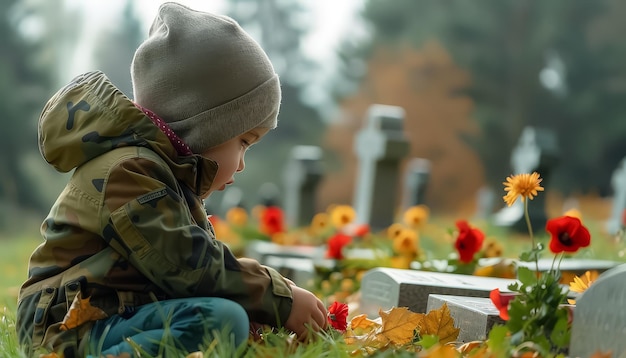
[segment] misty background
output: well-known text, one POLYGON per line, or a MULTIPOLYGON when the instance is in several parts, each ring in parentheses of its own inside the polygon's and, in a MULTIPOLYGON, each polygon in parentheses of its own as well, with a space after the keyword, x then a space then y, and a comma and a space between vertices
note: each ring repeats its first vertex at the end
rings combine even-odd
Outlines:
MULTIPOLYGON (((329 0, 322 9, 310 1, 260 0, 223 0, 219 2, 197 2, 197 9, 219 11, 234 18, 257 39, 268 53, 282 81, 283 98, 278 127, 246 155, 246 171, 235 178, 243 194, 243 204, 251 208, 264 197, 259 188, 271 182, 280 197, 285 165, 291 149, 298 144, 322 147, 324 176, 319 188, 317 208, 321 211, 331 204, 352 204, 357 162, 352 137, 362 127, 368 106, 377 103, 404 107, 406 114, 404 128, 411 145, 409 157, 427 158, 432 165, 426 202, 434 213, 454 213, 476 201, 476 192, 485 186, 500 189, 503 179, 511 173, 511 153, 525 127, 533 126, 554 131, 558 139, 559 159, 553 168, 547 190, 564 196, 589 195, 609 198, 612 194, 611 175, 626 155, 626 44, 622 36, 626 29, 626 3, 618 0, 478 0, 363 0, 334 11, 329 0), (322 30, 324 37, 313 37, 322 30)), ((129 68, 134 50, 144 39, 159 2, 119 1, 113 6, 102 1, 42 0, 0 0, 0 233, 0 237, 39 226, 68 177, 55 171, 42 160, 37 147, 37 119, 48 98, 79 72, 100 69, 132 99, 129 68)), ((211 196, 209 206, 217 210, 224 194, 211 196)), ((390 193, 398 186, 390 182, 390 193)))

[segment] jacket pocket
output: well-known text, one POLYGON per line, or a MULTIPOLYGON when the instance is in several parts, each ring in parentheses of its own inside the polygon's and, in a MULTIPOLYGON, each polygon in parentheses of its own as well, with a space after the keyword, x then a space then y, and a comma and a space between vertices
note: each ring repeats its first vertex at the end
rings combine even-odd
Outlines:
POLYGON ((41 346, 45 333, 50 310, 55 300, 57 292, 57 289, 53 287, 46 287, 41 290, 40 297, 37 304, 34 315, 33 320, 32 349, 35 350, 41 346))

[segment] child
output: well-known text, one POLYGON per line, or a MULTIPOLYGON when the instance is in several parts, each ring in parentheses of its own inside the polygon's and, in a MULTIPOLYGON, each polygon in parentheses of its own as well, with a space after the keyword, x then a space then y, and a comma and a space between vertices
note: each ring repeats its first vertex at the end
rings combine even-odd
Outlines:
POLYGON ((65 358, 90 354, 133 356, 133 349, 127 338, 152 355, 159 354, 159 341, 169 341, 185 353, 199 350, 214 339, 213 332, 228 333, 236 346, 246 342, 251 323, 287 328, 301 338, 326 327, 326 308, 317 297, 252 259, 237 259, 214 235, 201 200, 234 182, 233 174, 244 170, 245 151, 276 126, 281 96, 279 81, 267 56, 257 43, 232 19, 193 10, 174 2, 161 5, 147 39, 136 51, 131 68, 134 103, 113 86, 101 71, 82 74, 52 97, 44 108, 39 121, 39 148, 46 161, 62 172, 75 171, 40 228, 45 241, 32 253, 27 280, 20 290, 17 323, 19 339, 32 353, 39 349, 63 353, 65 358))

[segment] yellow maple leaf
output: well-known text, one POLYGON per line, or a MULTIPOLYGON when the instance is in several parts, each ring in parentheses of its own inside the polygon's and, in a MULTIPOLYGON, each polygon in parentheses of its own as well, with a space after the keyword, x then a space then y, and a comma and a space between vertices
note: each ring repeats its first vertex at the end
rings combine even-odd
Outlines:
POLYGON ((419 358, 456 358, 461 356, 459 352, 452 346, 446 345, 438 344, 425 351, 419 354, 419 358))
POLYGON ((453 318, 451 317, 449 309, 445 302, 440 308, 432 310, 426 315, 420 325, 420 335, 434 335, 438 337, 441 344, 443 344, 455 341, 459 335, 460 329, 455 327, 453 318))
POLYGON ((375 321, 368 318, 366 314, 361 314, 361 315, 354 316, 350 322, 350 328, 355 334, 360 335, 367 333, 375 329, 381 325, 375 321))
POLYGON ((382 323, 382 328, 379 334, 377 335, 379 339, 383 338, 397 345, 402 345, 410 342, 414 338, 415 330, 419 327, 420 323, 424 317, 424 314, 412 312, 406 307, 397 307, 386 311, 380 310, 379 313, 382 323))
POLYGON ((59 328, 63 331, 75 328, 87 322, 105 318, 108 316, 102 309, 92 306, 90 302, 91 297, 83 298, 81 292, 79 292, 74 299, 59 328))

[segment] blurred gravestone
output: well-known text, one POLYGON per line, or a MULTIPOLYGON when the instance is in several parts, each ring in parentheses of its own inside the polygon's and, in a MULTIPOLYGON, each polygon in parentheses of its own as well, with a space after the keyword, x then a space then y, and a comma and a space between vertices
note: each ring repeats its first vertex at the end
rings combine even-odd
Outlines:
POLYGON ((222 199, 219 210, 219 215, 225 215, 231 208, 238 207, 244 207, 243 195, 243 191, 239 187, 231 186, 226 189, 223 194, 222 199))
POLYGON ((422 158, 413 158, 408 162, 404 179, 404 188, 402 198, 402 208, 406 210, 412 206, 425 204, 425 195, 430 175, 430 161, 422 158))
POLYGON ((510 292, 508 285, 517 281, 516 280, 458 274, 422 271, 416 270, 385 268, 374 268, 365 273, 361 282, 361 294, 360 311, 370 316, 377 316, 380 309, 385 310, 395 307, 407 307, 412 311, 419 313, 426 313, 429 294, 452 295, 474 297, 489 297, 489 292, 498 287, 501 292, 510 292))
POLYGON ((276 184, 270 182, 266 182, 259 187, 258 192, 259 203, 264 206, 280 206, 280 190, 276 184))
POLYGON ((494 209, 497 197, 493 189, 487 186, 482 186, 478 191, 476 196, 477 208, 476 206, 475 219, 486 219, 490 218, 493 214, 494 209))
POLYGON ((483 341, 487 339, 490 329, 496 324, 504 324, 505 322, 499 316, 499 311, 492 302, 490 298, 430 294, 428 300, 427 313, 434 309, 438 309, 445 303, 448 307, 450 314, 454 321, 454 327, 461 329, 457 338, 458 342, 466 343, 472 341, 483 341))
POLYGON ((315 271, 315 264, 324 260, 325 248, 318 246, 289 246, 256 240, 245 246, 245 256, 256 260, 262 264, 274 268, 284 276, 292 280, 300 287, 306 287, 310 285, 310 281, 314 279, 315 271))
POLYGON ((611 179, 611 183, 613 190, 613 201, 611 215, 606 225, 607 232, 612 235, 616 235, 622 228, 624 223, 623 222, 624 212, 626 209, 626 159, 622 159, 618 168, 614 171, 611 179))
POLYGON ((376 230, 385 228, 393 223, 398 205, 396 198, 399 181, 400 163, 409 151, 409 143, 404 134, 403 124, 405 113, 401 107, 376 104, 371 106, 368 111, 366 126, 357 135, 355 142, 355 150, 358 156, 358 170, 354 206, 357 213, 357 220, 362 223, 367 223, 376 230))
POLYGON ((608 354, 613 357, 622 357, 626 356, 626 297, 626 263, 602 273, 597 280, 576 300, 571 334, 569 356, 574 357, 585 357, 600 356, 600 353, 608 354))
POLYGON ((291 155, 285 168, 283 179, 285 187, 285 210, 288 225, 292 227, 297 227, 309 224, 311 220, 316 213, 316 191, 323 174, 321 166, 322 150, 316 146, 309 146, 302 145, 292 148, 291 155))
MULTIPOLYGON (((513 174, 520 174, 537 172, 542 179, 541 186, 545 188, 548 184, 550 175, 557 162, 559 153, 556 136, 554 132, 550 130, 531 127, 526 127, 522 132, 519 141, 512 154, 511 163, 513 174)), ((497 226, 510 228, 522 232, 527 232, 527 227, 524 216, 523 203, 519 198, 512 206, 503 208, 493 216, 493 224, 497 226)), ((543 229, 547 220, 545 193, 541 193, 529 203, 529 216, 533 229, 538 231, 543 229)))

